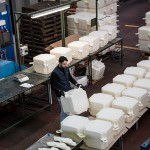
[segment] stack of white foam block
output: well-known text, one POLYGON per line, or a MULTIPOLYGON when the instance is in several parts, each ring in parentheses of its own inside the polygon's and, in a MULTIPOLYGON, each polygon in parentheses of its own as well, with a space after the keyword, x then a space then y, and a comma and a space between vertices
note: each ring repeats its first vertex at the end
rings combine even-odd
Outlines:
POLYGON ((139 39, 139 43, 136 45, 138 46, 140 51, 146 52, 150 52, 150 11, 146 13, 145 16, 144 21, 145 19, 146 26, 143 26, 138 29, 138 34, 137 32, 139 39))

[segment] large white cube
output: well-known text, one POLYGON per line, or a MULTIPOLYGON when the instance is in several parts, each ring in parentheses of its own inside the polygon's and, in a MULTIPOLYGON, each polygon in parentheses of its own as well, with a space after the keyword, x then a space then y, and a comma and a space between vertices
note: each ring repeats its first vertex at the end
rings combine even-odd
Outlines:
POLYGON ((79 37, 79 41, 83 41, 88 43, 90 48, 90 53, 92 53, 98 50, 99 48, 99 38, 94 36, 84 36, 80 38, 79 37))
POLYGON ((84 131, 84 133, 86 137, 85 137, 84 141, 86 145, 92 148, 101 149, 106 149, 110 144, 113 140, 114 135, 113 132, 113 126, 111 122, 100 120, 93 120, 95 121, 91 121, 85 126, 84 131))
POLYGON ((145 78, 150 79, 150 71, 146 73, 145 78))
POLYGON ((67 16, 67 22, 68 28, 72 28, 78 30, 79 26, 78 21, 78 16, 74 14, 75 15, 71 15, 67 16))
POLYGON ((74 116, 69 116, 64 119, 61 123, 62 137, 65 137, 70 138, 75 141, 78 142, 80 142, 84 136, 84 131, 83 131, 85 126, 89 123, 89 119, 86 117, 79 116, 73 115, 74 116))
POLYGON ((150 52, 150 42, 148 41, 143 40, 139 40, 139 46, 138 44, 139 48, 140 51, 150 52))
POLYGON ((89 8, 89 4, 88 0, 83 0, 78 2, 77 3, 77 7, 82 8, 87 8, 88 9, 89 8))
POLYGON ((79 89, 73 89, 67 92, 65 92, 65 97, 63 96, 61 97, 61 101, 64 112, 70 114, 80 114, 88 110, 89 106, 89 102, 87 96, 86 91, 85 91, 81 88, 77 88, 79 89), (78 95, 80 96, 77 96, 78 95))
POLYGON ((117 36, 117 31, 118 33, 117 28, 117 26, 109 25, 105 25, 101 27, 100 26, 98 30, 101 31, 106 31, 107 32, 109 37, 109 41, 110 41, 116 38, 117 36))
POLYGON ((115 99, 112 103, 112 107, 115 108, 123 110, 125 114, 125 122, 129 122, 133 121, 137 116, 138 118, 139 113, 139 109, 138 100, 134 98, 128 97, 122 96, 124 97, 119 97, 115 99))
POLYGON ((113 125, 114 134, 116 135, 120 133, 120 131, 122 131, 124 127, 125 129, 125 123, 124 112, 122 110, 113 108, 103 108, 103 109, 99 111, 96 115, 96 118, 101 120, 110 121, 113 125))
POLYGON ((89 98, 90 108, 89 110, 91 115, 93 116, 97 116, 96 115, 102 108, 111 107, 112 102, 114 99, 114 97, 112 95, 100 93, 96 93, 98 94, 94 94, 89 98))
POLYGON ((109 83, 107 84, 104 86, 103 86, 101 90, 102 90, 102 93, 109 94, 116 98, 120 96, 121 96, 121 95, 124 89, 125 91, 126 87, 124 85, 113 83, 109 83))
POLYGON ((98 80, 102 78, 104 74, 105 68, 105 66, 103 62, 97 60, 93 60, 92 63, 92 79, 94 80, 98 80))
POLYGON ((147 90, 141 88, 133 87, 134 88, 129 88, 123 91, 122 95, 125 96, 135 98, 138 100, 139 104, 139 106, 140 110, 141 110, 146 107, 147 107, 148 103, 148 94, 147 90))
POLYGON ((94 32, 90 32, 89 35, 91 36, 95 36, 99 38, 99 45, 100 47, 104 47, 108 42, 109 39, 108 34, 106 31, 92 31, 94 32))
POLYGON ((136 87, 142 88, 148 90, 146 91, 150 92, 150 79, 143 78, 145 79, 139 79, 134 82, 133 86, 136 87))
POLYGON ((105 4, 105 6, 110 5, 112 2, 112 0, 104 0, 105 4))
POLYGON ((119 84, 121 84, 127 87, 132 87, 133 83, 136 81, 136 77, 131 75, 121 74, 122 75, 117 75, 117 76, 113 78, 113 82, 119 84))
POLYGON ((143 26, 138 29, 139 38, 140 40, 144 40, 149 41, 150 39, 150 26, 143 26))
POLYGON ((127 67, 124 72, 125 73, 123 74, 132 75, 139 79, 141 78, 145 78, 144 77, 146 73, 146 70, 144 68, 138 67, 127 67))
POLYGON ((33 64, 34 69, 37 73, 46 74, 47 74, 51 73, 56 66, 56 56, 48 54, 41 54, 39 55, 38 55, 34 57, 33 56, 33 60, 34 66, 33 64))
POLYGON ((50 54, 55 55, 56 56, 56 60, 59 61, 59 57, 61 56, 65 56, 68 60, 68 62, 69 64, 72 60, 72 52, 70 48, 64 47, 57 47, 55 48, 51 50, 50 49, 50 54))
POLYGON ((139 67, 143 67, 142 68, 146 69, 146 71, 150 71, 150 60, 143 60, 137 63, 138 68, 139 67))
POLYGON ((75 59, 81 59, 87 57, 89 54, 89 48, 90 50, 89 45, 87 42, 79 41, 75 41, 70 43, 69 42, 68 46, 72 51, 72 57, 75 59))

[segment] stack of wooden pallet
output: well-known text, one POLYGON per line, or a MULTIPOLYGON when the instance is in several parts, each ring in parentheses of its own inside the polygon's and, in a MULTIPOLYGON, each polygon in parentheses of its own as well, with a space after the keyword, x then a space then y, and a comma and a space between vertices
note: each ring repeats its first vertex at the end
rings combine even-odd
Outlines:
MULTIPOLYGON (((32 61, 33 57, 37 55, 42 53, 46 53, 45 50, 45 49, 48 45, 57 41, 61 39, 61 24, 60 13, 57 13, 53 14, 38 18, 32 20, 30 16, 23 16, 21 20, 20 30, 21 36, 21 40, 23 44, 28 44, 29 49, 29 53, 26 57, 25 55, 25 62, 29 62, 32 61)), ((58 5, 60 4, 58 2, 44 1, 30 6, 28 7, 23 7, 21 12, 28 13, 40 10, 58 5)), ((65 23, 66 21, 66 16, 65 18, 65 23)), ((67 29, 66 31, 66 36, 67 34, 67 29)))

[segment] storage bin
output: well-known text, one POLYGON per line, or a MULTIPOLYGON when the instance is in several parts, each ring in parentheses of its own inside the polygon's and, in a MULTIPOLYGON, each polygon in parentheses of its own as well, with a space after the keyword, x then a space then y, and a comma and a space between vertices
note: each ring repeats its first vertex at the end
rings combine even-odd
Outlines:
POLYGON ((111 106, 113 99, 114 101, 114 97, 112 95, 101 93, 98 93, 94 94, 89 98, 90 108, 89 110, 91 115, 93 116, 97 116, 96 115, 102 108, 111 107, 112 105, 111 106))
POLYGON ((137 116, 138 118, 139 113, 139 109, 138 100, 134 98, 128 97, 122 96, 124 97, 119 97, 115 99, 112 103, 112 107, 115 108, 123 110, 125 114, 125 122, 132 122, 137 116))
POLYGON ((101 31, 106 31, 107 32, 109 37, 109 41, 110 41, 116 38, 117 36, 118 31, 117 30, 117 26, 107 25, 105 25, 101 27, 100 26, 98 30, 101 31))
POLYGON ((150 71, 146 73, 145 78, 150 79, 150 71))
POLYGON ((38 56, 33 57, 33 62, 34 66, 33 64, 34 69, 37 73, 46 74, 47 74, 51 73, 56 66, 56 56, 48 54, 39 54, 41 55, 36 55, 38 56))
POLYGON ((113 108, 103 108, 103 109, 99 111, 96 115, 96 118, 102 120, 109 121, 113 124, 113 128, 114 134, 115 135, 119 134, 125 127, 125 123, 124 112, 122 110, 113 108))
POLYGON ((69 116, 62 121, 61 123, 61 127, 62 133, 61 132, 62 137, 71 138, 73 141, 80 142, 85 135, 84 136, 84 131, 83 131, 85 126, 89 123, 89 119, 86 117, 85 117, 74 115, 70 116, 69 116))
POLYGON ((143 60, 137 63, 138 68, 139 67, 143 67, 142 68, 146 69, 146 71, 150 71, 150 60, 143 60))
POLYGON ((146 73, 146 70, 143 68, 139 67, 135 67, 131 66, 132 67, 128 67, 124 70, 124 74, 131 75, 132 75, 139 79, 141 78, 145 78, 144 77, 146 73))
POLYGON ((150 52, 150 42, 149 41, 139 40, 139 44, 138 44, 140 52, 141 51, 150 52))
POLYGON ((113 140, 114 135, 113 134, 113 126, 111 122, 100 120, 94 120, 92 121, 91 121, 85 126, 84 131, 85 137, 84 141, 87 146, 92 148, 101 149, 106 149, 110 144, 113 140))
POLYGON ((72 55, 73 53, 72 57, 75 59, 81 59, 87 57, 89 53, 89 44, 87 42, 79 41, 76 41, 69 43, 68 46, 72 51, 72 55))
POLYGON ((117 75, 117 76, 113 78, 113 82, 115 83, 124 85, 126 87, 132 87, 133 83, 136 81, 136 77, 131 75, 121 74, 122 75, 117 75))
POLYGON ((57 47, 55 48, 51 50, 50 49, 50 54, 55 55, 56 56, 56 60, 59 61, 59 57, 61 56, 65 56, 68 60, 68 62, 69 64, 72 60, 72 52, 70 48, 64 47, 57 47))
POLYGON ((103 64, 102 62, 97 60, 93 60, 92 63, 92 79, 94 80, 98 80, 102 78, 104 74, 105 68, 104 62, 103 64))
POLYGON ((139 28, 138 31, 138 35, 140 40, 144 40, 149 41, 150 39, 150 26, 143 26, 139 28))
POLYGON ((92 31, 94 32, 90 32, 89 35, 91 36, 95 36, 99 38, 99 45, 100 47, 104 47, 108 42, 109 39, 108 34, 106 31, 92 31))
POLYGON ((126 87, 124 85, 113 83, 109 83, 107 84, 104 86, 103 86, 101 90, 102 90, 102 93, 109 94, 116 98, 117 97, 121 96, 121 95, 124 89, 125 91, 126 87))
POLYGON ((65 97, 63 96, 61 96, 61 101, 64 112, 68 114, 80 114, 88 110, 89 106, 89 102, 87 96, 86 91, 85 91, 81 88, 77 88, 79 89, 73 89, 67 92, 65 92, 65 97), (78 95, 80 96, 77 96, 78 95))
POLYGON ((90 53, 92 53, 98 50, 99 48, 99 38, 94 36, 84 36, 80 38, 79 37, 79 41, 83 41, 88 43, 89 44, 90 50, 89 49, 90 53))

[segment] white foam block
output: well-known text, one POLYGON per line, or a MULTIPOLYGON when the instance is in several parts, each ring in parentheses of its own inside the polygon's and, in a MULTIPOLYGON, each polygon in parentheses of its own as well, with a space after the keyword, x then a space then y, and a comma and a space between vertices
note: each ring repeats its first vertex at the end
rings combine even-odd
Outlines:
POLYGON ((98 94, 94 94, 89 98, 90 108, 89 110, 91 115, 93 116, 97 116, 96 115, 102 108, 111 107, 112 102, 114 99, 115 98, 111 95, 102 93, 96 93, 98 94))
POLYGON ((134 98, 128 97, 122 96, 124 97, 119 97, 115 99, 112 103, 112 107, 115 108, 123 110, 125 114, 125 122, 130 122, 136 118, 139 114, 139 109, 138 100, 134 98))
POLYGON ((102 90, 102 93, 109 94, 116 98, 117 97, 121 96, 121 95, 124 89, 125 91, 126 87, 123 85, 118 84, 114 83, 109 83, 107 84, 104 86, 103 86, 101 90, 102 90))

